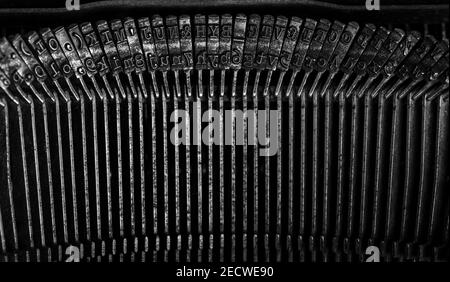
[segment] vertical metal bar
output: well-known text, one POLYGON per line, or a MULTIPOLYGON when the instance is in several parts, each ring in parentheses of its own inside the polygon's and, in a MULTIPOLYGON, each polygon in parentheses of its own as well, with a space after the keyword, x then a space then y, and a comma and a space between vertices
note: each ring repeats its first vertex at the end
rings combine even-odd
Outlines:
POLYGON ((151 107, 150 111, 151 113, 151 118, 152 140, 152 189, 153 223, 153 234, 158 234, 158 193, 157 166, 156 143, 157 139, 156 130, 156 114, 155 99, 156 99, 155 95, 150 95, 150 99, 151 107))
MULTIPOLYGON (((209 139, 208 154, 208 208, 209 216, 208 214, 209 232, 212 233, 213 231, 213 217, 214 213, 213 190, 213 182, 214 184, 213 177, 213 141, 209 139)), ((213 122, 213 101, 212 97, 208 100, 209 118, 209 122, 213 122)), ((209 129, 209 138, 212 138, 213 130, 212 126, 210 126, 209 129)))
MULTIPOLYGON (((231 137, 230 135, 231 141, 231 197, 231 230, 232 234, 236 234, 236 139, 235 141, 236 118, 235 105, 236 107, 235 98, 233 94, 230 99, 231 101, 231 137)), ((235 248, 232 248, 233 253, 235 248)), ((236 240, 232 240, 232 242, 236 240)))
POLYGON ((122 237, 124 236, 124 209, 123 188, 122 153, 122 147, 121 124, 121 97, 115 88, 115 99, 116 121, 116 133, 117 155, 117 159, 116 159, 118 167, 118 172, 117 176, 118 184, 119 218, 119 236, 122 237))
POLYGON ((131 236, 135 236, 136 221, 135 218, 136 209, 135 204, 135 190, 134 167, 134 140, 133 131, 134 133, 133 126, 133 96, 128 91, 127 95, 128 115, 128 129, 129 149, 128 147, 129 153, 129 168, 130 202, 130 218, 131 232, 131 236))
MULTIPOLYGON (((265 194, 264 192, 265 198, 264 202, 265 204, 265 230, 266 234, 270 233, 270 203, 271 205, 270 198, 270 156, 266 156, 265 159, 265 182, 264 180, 265 188, 265 194)), ((270 97, 268 96, 264 98, 265 104, 265 109, 266 113, 265 120, 265 134, 266 138, 269 138, 270 130, 270 97)))
POLYGON ((385 150, 386 146, 385 142, 386 112, 385 95, 379 95, 378 98, 377 129, 376 130, 377 137, 376 142, 376 151, 374 188, 374 192, 372 222, 372 227, 371 236, 372 244, 377 244, 379 236, 380 228, 380 223, 381 217, 384 212, 381 205, 384 199, 384 191, 385 189, 383 181, 384 177, 385 177, 383 172, 385 163, 385 150))
MULTIPOLYGON (((449 109, 449 98, 442 95, 436 99, 438 99, 438 116, 436 122, 437 127, 435 144, 435 155, 432 198, 433 200, 430 213, 430 222, 427 236, 429 241, 436 242, 438 238, 439 229, 443 227, 445 223, 445 205, 448 204, 449 194, 448 190, 445 185, 445 180, 446 170, 448 173, 448 150, 449 152, 448 145, 449 136, 448 132, 449 126, 449 117, 448 113, 449 109)), ((448 206, 447 207, 447 217, 448 215, 448 206)))
MULTIPOLYGON (((45 246, 46 244, 44 228, 43 217, 43 210, 42 199, 40 171, 39 165, 38 150, 37 138, 36 127, 36 120, 35 105, 34 100, 30 99, 31 122, 32 130, 33 148, 34 158, 35 172, 36 182, 37 198, 38 204, 39 224, 40 228, 41 246, 45 246)), ((44 100, 36 91, 35 94, 41 104, 44 104, 44 100)))
MULTIPOLYGON (((249 138, 248 133, 249 133, 248 126, 249 119, 248 113, 243 120, 243 137, 242 160, 243 165, 242 170, 243 179, 242 180, 242 198, 243 204, 242 208, 243 222, 243 235, 246 236, 249 229, 248 222, 248 147, 249 141, 248 143, 249 138)), ((247 111, 248 106, 247 101, 247 95, 242 94, 242 107, 244 115, 247 111)), ((244 252, 244 256, 246 256, 246 249, 244 252)), ((237 75, 237 71, 233 71, 236 73, 237 75)))
MULTIPOLYGON (((179 234, 180 232, 180 178, 180 166, 179 162, 180 158, 179 146, 178 144, 174 144, 175 154, 174 159, 175 157, 175 205, 176 223, 175 221, 176 233, 179 234)), ((174 107, 173 111, 175 115, 175 119, 174 130, 176 132, 178 132, 178 118, 179 120, 178 111, 178 97, 173 97, 173 103, 174 107)), ((180 94, 177 95, 181 95, 181 92, 180 94)))
MULTIPOLYGON (((33 228, 31 214, 31 209, 29 193, 29 187, 28 170, 26 160, 25 136, 24 134, 22 107, 20 104, 16 106, 17 108, 19 123, 21 154, 24 183, 25 194, 26 206, 27 219, 28 231, 28 237, 30 248, 34 248, 33 232, 33 228)), ((22 96, 26 99, 27 95, 20 90, 18 89, 22 96)))
MULTIPOLYGON (((319 193, 320 185, 319 172, 320 174, 319 167, 319 119, 320 111, 319 106, 318 95, 314 95, 312 98, 313 108, 313 117, 312 124, 313 122, 312 151, 312 183, 311 208, 312 206, 311 215, 311 234, 309 238, 309 242, 312 253, 312 259, 313 263, 316 259, 316 244, 315 240, 318 234, 319 226, 319 193)), ((306 92, 302 92, 301 96, 305 96, 308 94, 306 92)))
MULTIPOLYGON (((282 224, 282 178, 283 180, 282 173, 283 168, 282 149, 282 116, 281 116, 283 109, 283 104, 282 97, 280 94, 277 98, 277 145, 278 149, 277 154, 277 201, 276 205, 277 209, 277 216, 276 214, 277 222, 277 235, 281 234, 282 224)), ((293 194, 289 194, 289 198, 288 200, 289 202, 293 194)), ((290 213, 292 207, 288 205, 288 209, 290 213)), ((269 133, 274 135, 274 132, 269 133)), ((289 192, 294 192, 290 190, 289 192)))
POLYGON ((288 190, 288 234, 292 236, 293 234, 294 212, 294 153, 294 147, 295 143, 294 138, 294 110, 295 112, 294 103, 294 95, 290 95, 288 98, 289 107, 288 112, 289 118, 288 116, 289 122, 289 130, 288 136, 289 140, 288 142, 289 150, 288 173, 289 171, 288 190))
MULTIPOLYGON (((86 225, 86 240, 91 240, 90 216, 89 190, 88 174, 87 151, 86 131, 85 112, 86 111, 85 106, 85 99, 83 93, 80 97, 81 115, 82 139, 83 174, 84 184, 84 193, 86 225)), ((60 134, 58 134, 58 139, 60 139, 60 134)), ((60 163, 61 168, 63 163, 60 163)), ((57 131, 60 132, 60 129, 57 131)), ((60 126, 57 127, 60 128, 60 126)), ((57 141, 60 142, 60 140, 57 141)))
POLYGON ((163 166, 164 180, 163 188, 164 188, 163 192, 164 196, 164 231, 167 235, 169 232, 169 186, 168 179, 169 181, 168 162, 168 153, 167 130, 167 106, 168 96, 167 89, 164 89, 164 95, 162 95, 162 100, 163 134, 163 156, 164 162, 163 166))
MULTIPOLYGON (((4 228, 2 212, 1 209, 1 205, 0 208, 0 244, 2 253, 6 253, 6 245, 4 228)), ((6 103, 4 99, 2 99, 4 98, 0 99, 0 106, 4 109, 3 112, 6 113, 5 107, 6 109, 6 103)), ((6 135, 6 131, 8 131, 9 130, 6 125, 6 121, 7 117, 5 115, 5 128, 4 126, 5 132, 5 137, 6 135)), ((5 155, 10 153, 5 152, 5 155)), ((10 164, 6 164, 7 167, 10 164)), ((5 150, 6 152, 6 147, 5 150)))
MULTIPOLYGON (((56 226, 55 209, 55 205, 53 189, 53 179, 51 163, 52 162, 48 161, 47 168, 48 172, 49 186, 50 214, 51 214, 52 243, 55 245, 57 242, 56 226)), ((60 108, 59 99, 57 95, 55 95, 55 103, 56 121, 60 123, 60 108)), ((71 104, 69 99, 63 91, 61 94, 66 101, 66 103, 68 106, 67 110, 71 109, 71 104)), ((47 158, 49 161, 51 157, 50 150, 50 144, 48 138, 47 140, 48 144, 45 145, 49 147, 48 148, 46 154, 47 154, 47 158)), ((71 110, 68 112, 68 120, 71 120, 71 110), (70 112, 70 116, 69 113, 70 112)), ((69 127, 71 133, 71 127, 69 127)))
MULTIPOLYGON (((325 101, 324 134, 323 168, 323 203, 322 226, 321 233, 322 235, 320 244, 322 248, 326 248, 323 250, 324 256, 324 261, 327 261, 329 229, 331 225, 331 210, 332 188, 333 185, 332 180, 332 161, 331 157, 333 153, 332 140, 332 128, 333 124, 332 109, 332 99, 331 95, 328 91, 324 96, 325 101)), ((319 96, 319 93, 315 92, 311 94, 319 96)))
MULTIPOLYGON (((201 96, 200 92, 197 99, 196 108, 196 115, 195 117, 197 126, 195 130, 197 130, 197 138, 196 142, 197 148, 197 188, 198 194, 197 192, 198 214, 198 233, 202 234, 203 212, 203 199, 202 195, 203 189, 203 164, 202 160, 201 129, 201 116, 202 112, 201 105, 201 96)), ((199 87, 202 88, 202 86, 199 87)))
MULTIPOLYGON (((344 240, 344 244, 348 245, 354 237, 354 232, 356 221, 355 217, 357 212, 356 209, 358 182, 357 177, 358 173, 355 171, 358 169, 359 161, 359 154, 358 150, 359 146, 359 135, 360 127, 359 123, 360 117, 360 112, 359 99, 356 94, 351 97, 351 130, 350 143, 349 184, 348 204, 347 217, 347 227, 346 236, 344 240)), ((351 261, 352 257, 352 253, 348 251, 347 256, 348 261, 351 261)))
POLYGON ((402 101, 398 94, 394 95, 393 108, 393 112, 391 134, 389 176, 389 191, 387 201, 385 236, 385 242, 388 243, 395 238, 395 226, 399 202, 399 197, 400 163, 401 156, 400 151, 401 141, 403 130, 401 123, 401 119, 403 115, 402 101))
MULTIPOLYGON (((190 118, 187 118, 185 123, 186 129, 186 144, 185 148, 186 152, 186 203, 186 209, 187 233, 190 234, 192 229, 191 216, 192 211, 191 210, 192 203, 191 202, 191 186, 192 188, 191 180, 192 182, 191 175, 191 156, 191 149, 190 144, 191 146, 190 132, 191 128, 190 127, 190 118)), ((190 98, 185 96, 185 110, 190 113, 190 98)))
POLYGON ((103 94, 102 104, 103 102, 103 111, 105 142, 105 151, 106 171, 106 175, 107 197, 108 221, 108 234, 110 239, 114 238, 113 237, 113 229, 112 202, 111 179, 112 176, 111 171, 111 161, 110 150, 109 127, 109 100, 107 96, 103 94))
MULTIPOLYGON (((259 169, 259 165, 258 161, 259 161, 258 136, 258 111, 259 105, 258 96, 253 96, 253 104, 255 115, 253 127, 254 128, 253 145, 253 179, 254 193, 253 197, 254 211, 254 229, 255 237, 259 230, 259 175, 258 171, 259 169)), ((255 244, 254 247, 255 249, 255 244)))
POLYGON ((344 192, 346 188, 346 180, 345 176, 346 166, 345 156, 347 155, 347 151, 345 149, 346 143, 346 131, 347 127, 346 110, 346 100, 342 91, 338 98, 339 107, 339 111, 338 132, 338 162, 337 166, 336 201, 336 227, 333 240, 333 249, 336 253, 336 260, 339 261, 341 260, 340 256, 341 237, 345 219, 344 218, 344 209, 345 205, 344 192))
POLYGON ((367 227, 369 198, 369 191, 370 171, 371 153, 370 155, 371 141, 372 123, 371 119, 372 113, 372 99, 370 95, 366 95, 363 97, 364 101, 364 118, 363 141, 362 166, 361 179, 361 200, 360 207, 359 230, 359 239, 361 244, 365 236, 367 227))
POLYGON ((222 96, 219 96, 219 111, 220 115, 219 122, 219 137, 220 141, 219 154, 219 166, 220 172, 219 181, 220 189, 219 193, 220 209, 220 233, 223 234, 225 230, 224 226, 225 216, 225 210, 224 177, 225 164, 224 163, 224 146, 225 142, 224 135, 224 100, 222 96))
MULTIPOLYGON (((61 111, 60 103, 59 99, 56 99, 56 124, 58 137, 58 148, 59 170, 60 177, 61 199, 62 209, 63 225, 63 229, 64 243, 68 242, 67 226, 66 203, 65 192, 64 169, 62 142, 61 119, 61 115, 60 111, 61 111)), ((63 100, 66 104, 67 112, 71 106, 70 100, 63 100)), ((82 105, 82 123, 84 120, 84 100, 82 100, 83 104, 82 105)), ((89 207, 86 210, 88 215, 89 207)), ((53 194, 50 196, 53 197, 53 194)))
POLYGON ((97 131, 98 133, 97 108, 97 99, 95 94, 91 93, 91 97, 92 117, 93 137, 94 141, 94 170, 95 184, 96 206, 96 223, 97 239, 100 240, 102 239, 101 224, 101 203, 99 171, 98 136, 97 131))
MULTIPOLYGON (((300 105, 300 194, 299 205, 300 209, 299 216, 299 235, 302 236, 306 235, 305 229, 306 215, 306 189, 307 185, 306 180, 306 156, 307 152, 306 145, 307 137, 306 133, 307 131, 307 127, 306 106, 307 108, 306 99, 307 99, 306 95, 302 95, 300 98, 301 107, 300 105)), ((292 98, 295 102, 296 97, 293 93, 288 95, 294 96, 292 98)), ((295 119, 293 111, 293 115, 289 119, 295 119)))
POLYGON ((10 142, 10 128, 9 111, 9 107, 7 102, 4 100, 4 107, 5 129, 5 140, 6 162, 6 170, 8 194, 8 198, 10 205, 10 210, 12 226, 13 235, 14 249, 17 250, 18 248, 18 238, 16 218, 15 211, 15 207, 13 199, 13 194, 14 189, 12 181, 11 170, 11 165, 10 142))
POLYGON ((419 120, 417 108, 415 101, 413 99, 413 92, 407 96, 407 126, 405 156, 404 188, 403 198, 400 236, 400 241, 403 242, 412 238, 410 232, 414 222, 413 217, 414 210, 413 205, 413 196, 417 190, 415 188, 417 184, 415 180, 417 179, 417 162, 418 164, 417 155, 420 140, 417 134, 419 130, 419 120))
POLYGON ((414 230, 414 242, 419 244, 423 240, 425 235, 424 233, 426 224, 426 217, 427 215, 426 211, 428 207, 429 179, 429 173, 432 168, 428 165, 430 161, 430 150, 432 122, 431 121, 432 112, 431 106, 431 102, 423 96, 422 101, 422 111, 421 134, 421 141, 420 170, 420 176, 418 185, 419 187, 416 220, 414 230))
MULTIPOLYGON (((77 189, 76 182, 75 166, 74 147, 73 138, 72 115, 72 103, 67 93, 63 93, 65 94, 65 99, 67 106, 67 120, 68 124, 69 144, 70 161, 71 171, 72 198, 73 205, 74 235, 75 240, 78 241, 79 239, 78 216, 77 196, 76 193, 77 189)), ((50 162, 48 166, 48 170, 51 174, 50 162)), ((50 152, 48 152, 47 158, 50 159, 50 152)), ((52 176, 50 174, 49 178, 52 176)), ((50 184, 50 179, 49 182, 50 184)))

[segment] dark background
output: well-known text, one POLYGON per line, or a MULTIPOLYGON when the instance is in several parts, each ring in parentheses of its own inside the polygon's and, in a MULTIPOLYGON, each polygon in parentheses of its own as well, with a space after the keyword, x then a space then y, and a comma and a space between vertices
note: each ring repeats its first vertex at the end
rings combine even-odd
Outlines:
POLYGON ((0 27, 19 32, 30 29, 34 29, 44 26, 52 27, 78 22, 89 21, 101 18, 107 20, 115 18, 122 18, 128 16, 145 16, 158 13, 162 15, 190 13, 244 13, 248 14, 255 13, 266 13, 270 10, 273 15, 282 14, 289 16, 294 15, 302 17, 318 18, 322 17, 345 21, 371 22, 375 24, 385 24, 401 25, 406 23, 411 24, 421 24, 426 23, 430 24, 448 22, 448 14, 449 4, 448 0, 380 0, 381 11, 367 11, 365 5, 366 0, 220 0, 137 0, 133 1, 117 0, 98 1, 92 0, 80 0, 81 9, 77 11, 68 11, 65 7, 66 0, 0 0, 0 27))

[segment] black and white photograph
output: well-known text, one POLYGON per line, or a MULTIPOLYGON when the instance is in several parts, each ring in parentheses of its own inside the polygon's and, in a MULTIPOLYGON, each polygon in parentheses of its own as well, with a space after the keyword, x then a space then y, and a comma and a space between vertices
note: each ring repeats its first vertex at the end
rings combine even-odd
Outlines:
POLYGON ((167 279, 272 279, 279 276, 282 268, 292 272, 305 266, 363 264, 397 265, 450 262, 449 0, 107 0, 1 0, 0 7, 0 272, 16 263, 65 265, 124 265, 165 269, 167 279))

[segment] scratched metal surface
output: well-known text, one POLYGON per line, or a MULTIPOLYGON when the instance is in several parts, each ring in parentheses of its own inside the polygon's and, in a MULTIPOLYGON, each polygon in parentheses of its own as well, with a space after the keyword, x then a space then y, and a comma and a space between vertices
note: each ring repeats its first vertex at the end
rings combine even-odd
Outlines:
POLYGON ((382 26, 331 19, 232 13, 219 15, 159 16, 113 19, 40 29, 15 35, 4 29, 0 43, 0 156, 0 261, 65 261, 68 245, 78 246, 84 261, 363 261, 368 245, 379 245, 383 261, 449 261, 449 207, 448 28, 446 20, 439 24, 382 26), (226 146, 204 144, 195 129, 224 142, 230 137, 237 137, 243 127, 245 143, 270 129, 271 121, 260 111, 253 119, 235 120, 238 110, 276 110, 276 139, 280 147, 276 155, 268 157, 260 155, 261 146, 241 145, 234 139, 226 146), (177 109, 187 109, 190 122, 186 123, 188 145, 174 146, 169 137, 178 115, 177 109), (201 114, 209 109, 217 109, 219 132, 211 132, 201 114))

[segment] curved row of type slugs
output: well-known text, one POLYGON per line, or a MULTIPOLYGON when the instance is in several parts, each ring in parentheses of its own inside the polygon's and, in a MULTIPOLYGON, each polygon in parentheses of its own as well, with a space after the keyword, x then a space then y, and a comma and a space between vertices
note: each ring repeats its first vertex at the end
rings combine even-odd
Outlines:
MULTIPOLYGON (((448 60, 438 61, 449 50, 446 38, 439 43, 430 34, 424 37, 416 31, 405 32, 397 28, 391 31, 368 23, 362 26, 355 22, 344 24, 338 21, 303 19, 296 17, 247 15, 239 14, 235 16, 223 15, 168 16, 164 18, 158 15, 136 19, 129 18, 91 23, 73 24, 68 27, 46 28, 23 35, 15 35, 9 40, 3 37, 0 44, 1 60, 1 87, 8 93, 9 86, 29 87, 36 96, 42 96, 34 84, 40 85, 50 99, 55 100, 48 86, 49 81, 61 92, 61 83, 66 83, 77 102, 80 96, 73 83, 74 77, 88 97, 93 96, 86 83, 87 78, 99 96, 104 97, 100 85, 104 86, 110 98, 114 98, 111 81, 115 83, 122 97, 126 97, 124 76, 133 95, 137 95, 134 75, 138 78, 141 90, 147 97, 147 90, 144 73, 150 73, 151 84, 149 91, 158 97, 162 88, 167 96, 175 92, 178 97, 183 91, 188 96, 192 95, 191 72, 197 70, 198 83, 203 86, 202 70, 210 70, 210 84, 215 81, 215 70, 221 71, 220 95, 224 95, 226 71, 233 70, 232 95, 236 95, 237 70, 243 69, 246 73, 244 85, 248 86, 249 72, 255 72, 253 94, 256 95, 262 70, 267 72, 263 95, 268 95, 273 71, 280 71, 274 94, 280 95, 286 71, 292 72, 285 94, 290 96, 298 73, 304 72, 297 94, 305 92, 308 79, 312 73, 316 74, 308 93, 312 95, 316 90, 324 95, 338 72, 343 76, 335 82, 334 96, 343 91, 347 97, 354 93, 362 96, 371 86, 377 89, 371 94, 375 96, 388 81, 397 80, 385 95, 390 96, 405 80, 413 80, 403 92, 407 92, 421 81, 428 81, 445 83, 445 71, 448 67, 448 60), (167 71, 174 72, 175 89, 171 89, 167 71), (321 90, 319 82, 322 75, 327 72, 328 76, 321 90), (185 73, 185 88, 180 85, 180 71, 185 73), (371 85, 378 77, 382 77, 381 85, 371 85)), ((210 85, 210 95, 215 95, 214 85, 210 85)), ((203 95, 203 87, 198 87, 198 95, 203 95)))

